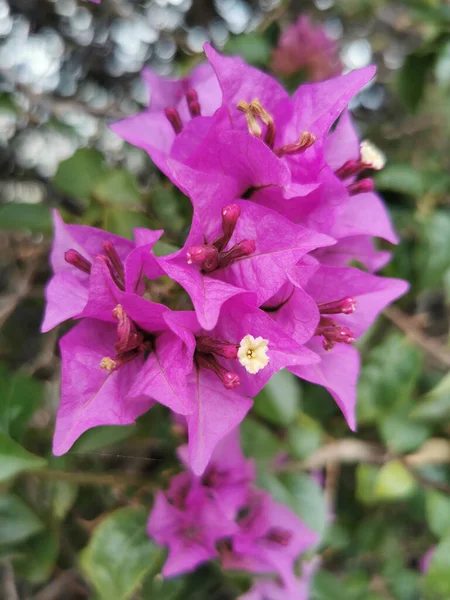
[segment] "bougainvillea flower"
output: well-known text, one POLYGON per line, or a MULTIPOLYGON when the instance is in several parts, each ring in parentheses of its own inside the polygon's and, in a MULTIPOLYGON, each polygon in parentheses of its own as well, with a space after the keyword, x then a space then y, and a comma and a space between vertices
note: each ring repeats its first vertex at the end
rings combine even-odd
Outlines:
POLYGON ((53 452, 57 455, 64 454, 82 433, 91 428, 102 425, 123 425, 133 423, 138 416, 150 408, 152 403, 141 404, 127 402, 126 397, 130 384, 138 373, 144 361, 144 354, 135 347, 120 354, 123 364, 117 369, 113 370, 101 367, 112 355, 118 342, 117 328, 112 324, 85 318, 60 340, 60 345, 62 360, 62 381, 61 400, 57 415, 53 444, 53 452))
POLYGON ((226 518, 217 503, 201 485, 190 482, 186 490, 181 485, 177 494, 171 493, 170 501, 162 491, 156 494, 155 503, 148 520, 147 533, 158 543, 169 548, 169 554, 162 571, 163 575, 168 577, 192 570, 200 564, 218 556, 216 542, 231 535, 238 529, 233 521, 226 518))
POLYGON ((331 394, 342 411, 350 427, 355 430, 356 385, 359 369, 359 359, 358 352, 352 345, 355 340, 367 330, 384 308, 407 291, 408 285, 405 281, 379 277, 351 267, 335 267, 321 266, 305 285, 304 290, 317 304, 320 314, 320 319, 314 336, 306 346, 321 356, 321 362, 316 366, 312 365, 289 368, 294 373, 302 378, 325 387, 331 394))
POLYGON ((376 249, 373 240, 368 236, 359 235, 361 236, 349 236, 337 241, 336 245, 315 251, 314 255, 322 264, 330 266, 346 266, 356 260, 366 268, 370 272, 375 272, 383 268, 391 260, 391 253, 388 251, 376 249))
POLYGON ((249 497, 246 514, 242 518, 238 519, 239 531, 232 536, 231 541, 221 547, 221 561, 224 568, 244 570, 254 573, 277 573, 286 587, 295 586, 294 564, 300 554, 315 545, 319 538, 318 534, 307 527, 291 509, 284 505, 274 502, 268 493, 261 491, 251 491, 249 497))
MULTIPOLYGON (((253 461, 245 458, 241 449, 239 435, 239 429, 236 428, 217 445, 212 454, 208 465, 200 480, 202 484, 221 507, 226 515, 231 519, 235 518, 239 509, 244 506, 247 500, 249 484, 255 480, 255 470, 253 461)), ((183 463, 188 467, 189 463, 187 444, 178 448, 178 454, 183 463)))
POLYGON ((320 81, 338 75, 342 72, 342 66, 339 56, 339 52, 337 44, 327 36, 322 25, 313 23, 307 15, 302 15, 281 33, 277 46, 273 52, 271 64, 272 70, 279 75, 288 76, 300 71, 305 73, 309 81, 320 81))
POLYGON ((202 131, 204 117, 211 116, 220 105, 222 96, 215 74, 210 64, 199 64, 187 77, 176 80, 161 77, 149 69, 144 69, 142 75, 150 91, 150 103, 148 108, 139 114, 114 123, 110 127, 115 133, 128 142, 147 151, 154 162, 163 172, 167 173, 166 161, 171 154, 173 143, 186 125, 189 125, 194 137, 197 124, 202 131))
POLYGON ((317 248, 327 246, 335 242, 330 238, 296 225, 269 209, 244 200, 239 200, 229 205, 221 206, 220 199, 207 207, 199 208, 194 216, 190 233, 183 249, 172 255, 160 259, 159 264, 168 275, 182 285, 190 295, 200 323, 206 330, 215 327, 223 303, 245 290, 254 292, 258 306, 264 303, 276 293, 287 279, 286 272, 306 254, 317 248))
POLYGON ((257 579, 255 583, 249 591, 245 595, 240 596, 238 600, 309 600, 311 580, 315 573, 320 563, 320 559, 316 558, 310 561, 302 561, 302 573, 300 577, 294 578, 291 584, 287 586, 278 580, 270 579, 257 579))
POLYGON ((134 230, 135 242, 131 241, 101 230, 87 226, 65 224, 56 210, 53 212, 54 226, 54 239, 50 259, 54 274, 46 287, 46 309, 41 331, 48 331, 65 320, 79 316, 85 310, 89 297, 89 287, 92 281, 90 276, 93 262, 96 256, 102 255, 111 274, 121 289, 136 293, 141 276, 148 269, 157 268, 150 251, 155 242, 161 237, 163 231, 154 231, 139 229, 134 230))
MULTIPOLYGON (((317 356, 284 333, 277 323, 264 312, 256 307, 253 294, 243 294, 230 299, 223 305, 219 321, 213 330, 204 331, 192 311, 166 312, 164 317, 172 331, 157 338, 155 348, 164 341, 164 352, 159 352, 160 360, 165 365, 166 385, 159 388, 157 400, 169 405, 168 398, 172 398, 173 403, 170 407, 177 412, 182 412, 174 408, 177 396, 180 404, 184 400, 189 441, 189 465, 196 475, 202 475, 217 444, 241 423, 252 404, 252 400, 274 373, 287 366, 313 363, 318 360, 317 356), (187 391, 172 393, 172 388, 180 388, 183 377, 187 382, 187 391)), ((153 358, 151 353, 128 393, 130 403, 135 399, 142 401, 156 396, 155 367, 149 361, 153 358)))

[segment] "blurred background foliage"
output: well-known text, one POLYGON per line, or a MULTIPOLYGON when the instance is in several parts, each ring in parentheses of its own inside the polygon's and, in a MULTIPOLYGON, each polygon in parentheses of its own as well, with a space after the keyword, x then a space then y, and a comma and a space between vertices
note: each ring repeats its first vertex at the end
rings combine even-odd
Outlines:
MULTIPOLYGON (((189 221, 190 203, 158 173, 145 153, 124 143, 107 129, 108 122, 141 109, 148 99, 138 71, 146 64, 165 74, 185 72, 198 60, 204 40, 267 69, 281 30, 304 11, 312 15, 338 44, 344 68, 354 69, 375 61, 378 67, 377 80, 351 103, 359 128, 385 151, 389 163, 376 179, 403 239, 384 274, 410 280, 411 292, 395 307, 391 307, 359 344, 365 359, 359 389, 359 431, 351 435, 331 398, 321 389, 294 381, 288 373, 279 373, 257 398, 252 414, 241 427, 245 453, 257 459, 259 482, 321 533, 322 566, 314 581, 313 600, 450 600, 450 374, 449 320, 450 284, 450 2, 443 0, 318 0, 313 1, 247 0, 103 0, 101 7, 79 0, 0 0, 0 292, 0 597, 9 600, 147 599, 158 600, 235 599, 249 580, 222 572, 213 563, 186 577, 165 581, 158 575, 165 556, 146 536, 144 527, 153 494, 178 468, 175 451, 183 436, 160 406, 140 419, 136 427, 106 427, 86 432, 67 455, 57 459, 49 452, 60 378, 57 340, 64 328, 40 336, 44 286, 49 275, 47 256, 51 241, 50 208, 57 207, 67 221, 98 226, 127 237, 135 226, 162 227, 167 233, 156 249, 164 255, 183 240, 189 221), (422 575, 419 562, 430 547, 437 547, 426 575, 422 575), (330 506, 336 518, 329 524, 327 517, 330 506)), ((305 75, 301 73, 284 81, 291 90, 305 75)))

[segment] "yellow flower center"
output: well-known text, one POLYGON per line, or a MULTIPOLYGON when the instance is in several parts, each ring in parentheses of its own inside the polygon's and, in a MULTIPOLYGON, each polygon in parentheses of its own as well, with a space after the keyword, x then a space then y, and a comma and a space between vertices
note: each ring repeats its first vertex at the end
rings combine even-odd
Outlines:
POLYGON ((255 374, 267 366, 269 362, 269 358, 267 355, 269 341, 260 336, 256 338, 249 334, 241 340, 238 351, 238 358, 241 365, 251 374, 255 374))

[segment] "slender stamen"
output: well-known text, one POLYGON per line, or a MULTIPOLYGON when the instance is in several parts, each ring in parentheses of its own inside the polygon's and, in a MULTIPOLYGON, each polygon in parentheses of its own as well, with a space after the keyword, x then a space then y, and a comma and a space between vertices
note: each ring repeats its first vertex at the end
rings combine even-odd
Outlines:
POLYGON ((252 109, 252 105, 243 100, 241 100, 237 105, 238 110, 244 113, 246 118, 247 124, 249 131, 254 137, 261 138, 262 130, 252 109))
POLYGON ((217 249, 220 252, 225 248, 232 236, 241 213, 241 210, 239 206, 235 204, 231 204, 223 207, 222 212, 222 227, 223 235, 213 242, 213 244, 217 249))
POLYGON ((239 259, 248 256, 254 252, 256 248, 256 244, 254 240, 243 240, 233 246, 229 251, 220 253, 218 268, 224 268, 230 265, 239 259))
POLYGON ((273 119, 271 115, 264 109, 258 99, 255 99, 251 102, 250 107, 254 115, 260 119, 266 126, 266 132, 264 137, 264 141, 272 150, 274 145, 276 134, 275 124, 273 119))
POLYGON ((316 139, 316 136, 309 132, 303 132, 300 137, 299 141, 297 143, 284 145, 274 150, 275 154, 280 157, 281 157, 287 154, 294 154, 303 152, 315 143, 316 139))
POLYGON ((318 306, 320 314, 352 314, 356 309, 357 304, 355 299, 349 296, 347 296, 339 300, 323 303, 319 303, 318 306))
POLYGON ((195 89, 191 88, 186 91, 186 97, 188 108, 190 113, 193 118, 201 115, 201 109, 197 93, 195 89))
POLYGON ((120 354, 113 359, 109 357, 103 357, 100 363, 100 367, 108 371, 116 371, 125 364, 135 359, 141 352, 141 348, 137 348, 121 354, 120 354))
POLYGON ((347 186, 348 191, 351 196, 356 195, 361 193, 370 192, 374 190, 374 184, 373 180, 369 178, 365 178, 355 182, 347 186))
POLYGON ((126 312, 119 303, 112 312, 112 316, 118 320, 117 332, 118 336, 118 341, 115 345, 116 351, 121 354, 140 347, 144 339, 142 333, 138 332, 135 324, 128 316, 126 312))
POLYGON ((164 112, 166 117, 172 126, 173 130, 174 130, 175 134, 179 134, 183 128, 183 124, 180 116, 178 110, 174 107, 167 107, 164 112))
POLYGON ((199 367, 207 369, 212 371, 216 374, 223 384, 226 389, 232 389, 236 387, 240 384, 240 379, 238 375, 234 373, 228 371, 218 363, 216 359, 210 354, 205 354, 197 352, 196 356, 199 367))
POLYGON ((74 249, 68 249, 64 255, 65 261, 80 270, 88 274, 92 273, 91 272, 91 267, 92 267, 91 263, 76 250, 74 249))
POLYGON ((113 280, 117 287, 123 291, 124 291, 125 288, 123 280, 121 280, 116 270, 110 261, 107 257, 103 255, 99 255, 97 258, 102 261, 108 269, 113 280))
POLYGON ((347 327, 338 325, 331 319, 325 317, 321 317, 319 324, 315 332, 315 336, 323 336, 323 346, 325 350, 331 350, 336 343, 352 344, 355 340, 354 333, 347 327))
POLYGON ((197 338, 197 342, 196 346, 198 351, 204 353, 208 353, 215 354, 224 358, 229 359, 237 359, 238 346, 225 341, 217 340, 207 336, 201 336, 197 338))
POLYGON ((216 269, 219 263, 219 253, 216 247, 210 243, 202 246, 193 246, 189 247, 186 253, 186 259, 188 264, 196 263, 200 265, 203 271, 210 272, 216 269))
POLYGON ((122 261, 119 256, 115 248, 113 243, 110 241, 103 241, 103 248, 110 262, 114 268, 116 272, 118 280, 121 282, 121 289, 125 290, 125 280, 124 267, 122 261))

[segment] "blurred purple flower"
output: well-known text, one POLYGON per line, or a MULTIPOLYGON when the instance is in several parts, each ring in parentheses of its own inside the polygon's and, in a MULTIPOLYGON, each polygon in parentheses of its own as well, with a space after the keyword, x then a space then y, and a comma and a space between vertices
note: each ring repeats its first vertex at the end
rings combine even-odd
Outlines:
POLYGON ((327 36, 322 25, 313 23, 309 16, 303 15, 282 32, 278 44, 273 53, 271 67, 276 74, 283 76, 289 76, 300 71, 304 71, 309 81, 321 81, 340 74, 343 70, 339 55, 338 45, 327 36))

